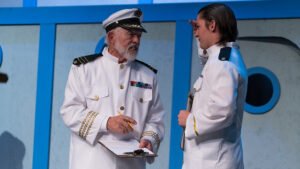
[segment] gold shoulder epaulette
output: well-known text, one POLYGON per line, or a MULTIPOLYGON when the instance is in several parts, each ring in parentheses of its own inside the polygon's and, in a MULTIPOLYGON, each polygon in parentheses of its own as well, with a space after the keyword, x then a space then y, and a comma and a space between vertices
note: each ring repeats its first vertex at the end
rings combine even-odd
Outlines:
POLYGON ((73 64, 78 66, 82 64, 85 64, 89 62, 93 61, 99 57, 103 56, 101 55, 103 54, 91 54, 93 55, 89 55, 76 58, 73 60, 73 64))
POLYGON ((156 74, 158 72, 157 69, 154 68, 148 64, 139 60, 134 60, 137 62, 145 66, 151 70, 156 74))
POLYGON ((230 59, 231 51, 231 47, 225 47, 221 49, 220 52, 219 56, 219 60, 224 61, 228 61, 230 59))

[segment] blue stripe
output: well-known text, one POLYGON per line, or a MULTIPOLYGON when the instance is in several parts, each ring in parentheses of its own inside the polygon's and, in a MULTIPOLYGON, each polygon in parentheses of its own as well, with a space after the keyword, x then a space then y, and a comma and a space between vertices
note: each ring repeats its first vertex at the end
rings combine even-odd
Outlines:
POLYGON ((37 86, 36 103, 35 122, 34 141, 33 164, 33 169, 48 169, 49 154, 50 144, 51 122, 52 102, 53 84, 54 62, 55 40, 55 24, 42 24, 40 27, 40 37, 39 56, 38 63, 37 86))
POLYGON ((23 7, 37 7, 37 0, 23 0, 23 7))
POLYGON ((99 39, 99 40, 95 49, 95 53, 102 53, 103 48, 105 44, 105 38, 107 37, 103 36, 99 39))
POLYGON ((0 66, 1 68, 3 57, 3 55, 1 45, 0 47, 0 66))
POLYGON ((153 4, 153 0, 139 0, 138 3, 139 4, 153 4))
MULTIPOLYGON (((199 9, 208 3, 184 3, 182 4, 157 4, 151 5, 147 4, 141 5, 129 5, 95 6, 73 7, 50 7, 28 8, 0 8, 0 24, 29 24, 52 23, 97 23, 101 22, 109 15, 119 9, 135 7, 141 8, 144 13, 144 19, 146 22, 173 21, 194 19, 199 9)), ((296 18, 300 18, 300 11, 298 8, 300 5, 300 1, 295 1, 288 3, 284 3, 276 1, 244 1, 242 2, 228 2, 227 4, 232 7, 235 12, 238 19, 251 19, 296 18)))
POLYGON ((178 124, 177 114, 182 110, 186 108, 187 97, 190 89, 191 59, 192 61, 192 29, 188 21, 177 21, 176 24, 175 55, 174 61, 173 82, 172 110, 171 125, 171 134, 169 166, 170 169, 181 169, 183 156, 182 151, 180 148, 180 144, 182 129, 178 124))

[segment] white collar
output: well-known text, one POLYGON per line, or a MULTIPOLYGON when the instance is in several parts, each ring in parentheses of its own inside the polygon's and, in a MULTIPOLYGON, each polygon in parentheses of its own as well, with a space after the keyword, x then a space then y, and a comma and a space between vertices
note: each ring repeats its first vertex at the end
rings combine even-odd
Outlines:
POLYGON ((216 57, 218 57, 220 50, 220 49, 224 47, 223 45, 215 44, 211 46, 207 49, 206 50, 208 56, 208 60, 212 60, 213 59, 216 57))
MULTIPOLYGON (((113 55, 108 52, 108 47, 105 47, 102 52, 104 58, 106 58, 111 61, 117 64, 121 64, 119 62, 119 58, 113 55)), ((132 62, 130 61, 126 61, 122 63, 122 64, 126 65, 132 62)))
POLYGON ((206 49, 208 56, 209 60, 211 60, 215 58, 218 58, 220 51, 221 48, 226 47, 231 47, 239 49, 239 45, 235 42, 227 42, 224 47, 224 45, 215 44, 211 46, 207 49, 206 49))

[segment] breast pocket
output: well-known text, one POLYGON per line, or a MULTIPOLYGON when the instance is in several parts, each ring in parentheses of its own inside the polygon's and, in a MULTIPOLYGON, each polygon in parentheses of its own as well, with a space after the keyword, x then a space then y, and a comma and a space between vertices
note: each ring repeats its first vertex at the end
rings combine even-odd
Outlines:
POLYGON ((95 87, 91 87, 87 89, 86 96, 85 95, 86 99, 87 105, 89 108, 97 106, 98 107, 97 105, 102 102, 102 100, 109 96, 109 92, 108 87, 104 86, 98 87, 100 86, 93 86, 95 87))
POLYGON ((195 91, 195 92, 199 92, 202 88, 203 81, 203 77, 201 75, 194 84, 193 87, 195 91))
POLYGON ((204 104, 206 103, 205 100, 207 97, 205 93, 206 93, 204 89, 203 91, 204 85, 203 77, 201 75, 194 84, 193 87, 194 96, 192 110, 193 113, 193 110, 196 110, 204 104))
POLYGON ((151 101, 152 99, 152 89, 145 89, 136 87, 132 87, 132 96, 135 101, 142 103, 146 103, 151 101))

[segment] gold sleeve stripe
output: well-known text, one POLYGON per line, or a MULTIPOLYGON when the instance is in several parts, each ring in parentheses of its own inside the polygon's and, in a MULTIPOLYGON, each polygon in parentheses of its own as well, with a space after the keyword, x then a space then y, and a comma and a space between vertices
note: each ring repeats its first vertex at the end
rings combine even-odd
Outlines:
POLYGON ((93 124, 91 123, 94 116, 95 116, 96 112, 91 112, 91 114, 88 119, 86 123, 85 122, 84 127, 82 133, 82 137, 85 141, 86 137, 87 133, 88 135, 87 131, 88 127, 93 124))
POLYGON ((83 139, 86 140, 86 138, 91 127, 93 123, 95 118, 98 114, 99 113, 94 112, 90 112, 90 116, 87 117, 88 119, 86 123, 82 125, 84 125, 82 132, 82 134, 81 134, 83 139))
POLYGON ((82 139, 83 137, 83 133, 85 132, 83 132, 85 129, 85 125, 87 122, 87 121, 90 117, 92 112, 89 112, 86 116, 84 120, 81 125, 79 132, 79 135, 82 139))
POLYGON ((82 123, 79 131, 79 136, 85 140, 87 135, 88 135, 88 133, 93 123, 95 118, 99 113, 97 113, 92 111, 90 112, 86 115, 86 117, 82 123))
POLYGON ((84 140, 86 140, 86 138, 92 125, 93 124, 96 117, 99 113, 95 113, 91 118, 91 122, 90 122, 86 132, 84 136, 84 140))
POLYGON ((194 127, 194 131, 197 137, 199 134, 197 130, 196 121, 196 120, 194 116, 193 115, 194 126, 193 124, 194 127))
POLYGON ((159 144, 160 142, 160 140, 158 134, 152 131, 146 131, 141 135, 144 136, 150 136, 154 138, 155 142, 155 143, 159 144))

